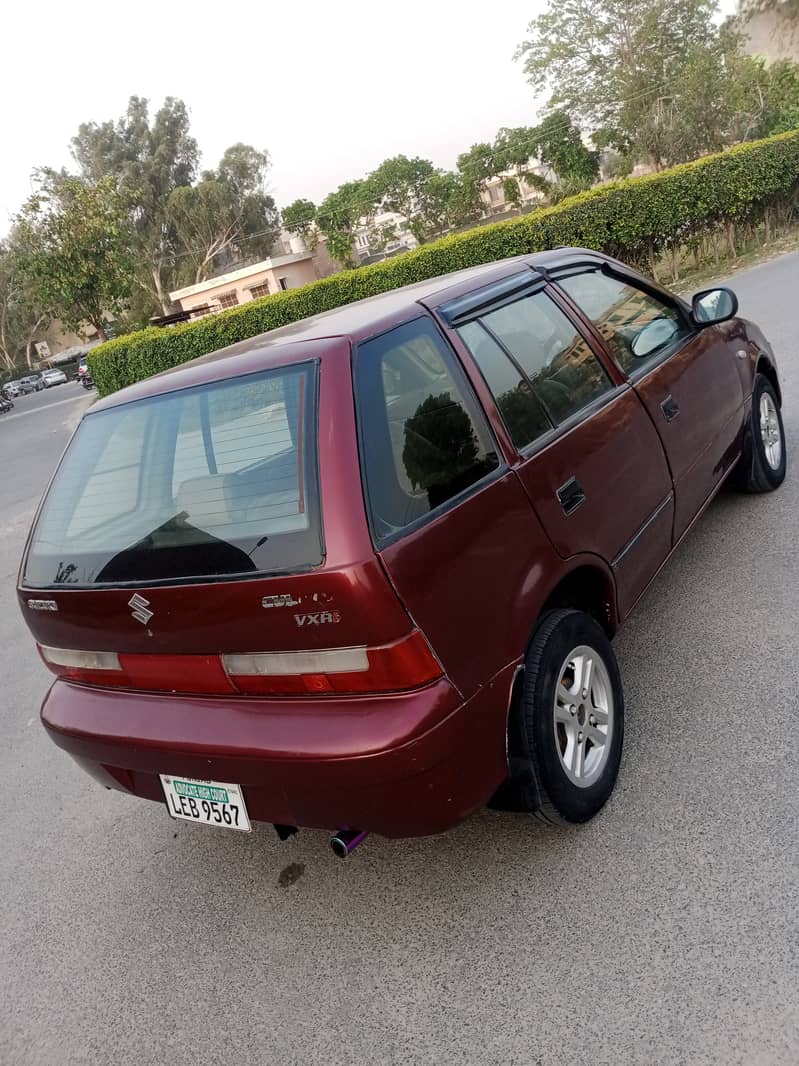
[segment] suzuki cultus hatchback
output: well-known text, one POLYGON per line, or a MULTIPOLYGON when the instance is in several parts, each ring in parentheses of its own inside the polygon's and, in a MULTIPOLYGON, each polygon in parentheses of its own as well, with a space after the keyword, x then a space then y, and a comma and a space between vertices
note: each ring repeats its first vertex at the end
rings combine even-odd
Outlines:
POLYGON ((700 293, 689 306, 629 269, 597 253, 568 249, 483 266, 381 295, 243 342, 125 389, 94 405, 78 427, 36 517, 18 582, 21 608, 54 680, 41 712, 49 735, 102 784, 162 803, 171 817, 246 831, 253 819, 273 822, 283 836, 299 825, 332 829, 335 850, 345 855, 369 830, 397 838, 446 830, 489 801, 561 822, 584 822, 606 802, 618 773, 624 726, 622 687, 610 639, 729 474, 750 492, 775 489, 786 475, 781 396, 773 352, 758 328, 737 318, 737 298, 725 288, 700 293))

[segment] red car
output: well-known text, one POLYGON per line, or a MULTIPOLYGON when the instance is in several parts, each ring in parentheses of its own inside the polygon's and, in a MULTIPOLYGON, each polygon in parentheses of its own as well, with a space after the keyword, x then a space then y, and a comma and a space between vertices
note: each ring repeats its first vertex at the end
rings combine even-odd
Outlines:
POLYGON ((772 349, 757 327, 736 317, 737 297, 725 288, 698 294, 691 307, 628 268, 593 251, 563 249, 479 267, 394 291, 273 331, 154 377, 97 402, 82 420, 50 485, 31 532, 19 580, 20 607, 55 680, 41 712, 50 737, 104 785, 163 803, 172 817, 246 830, 252 819, 273 822, 283 836, 298 826, 338 829, 333 848, 343 855, 369 831, 400 837, 445 831, 486 803, 537 812, 553 822, 584 822, 606 802, 618 773, 624 725, 622 686, 610 639, 728 476, 750 492, 772 491, 784 480, 786 465, 779 382, 772 349))

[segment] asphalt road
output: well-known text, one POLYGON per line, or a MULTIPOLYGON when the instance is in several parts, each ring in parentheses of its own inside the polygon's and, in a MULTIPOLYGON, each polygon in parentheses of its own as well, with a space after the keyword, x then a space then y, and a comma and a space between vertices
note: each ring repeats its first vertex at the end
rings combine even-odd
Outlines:
POLYGON ((306 832, 282 845, 267 825, 248 836, 174 824, 160 806, 101 790, 46 739, 36 715, 48 679, 18 615, 12 584, 30 517, 81 403, 0 422, 0 673, 5 744, 0 745, 0 1061, 9 1066, 86 1064, 416 1064, 622 1065, 627 1064, 795 1064, 799 1059, 799 759, 797 633, 799 629, 799 351, 798 253, 735 277, 743 313, 764 325, 780 357, 789 448, 789 477, 779 493, 758 498, 722 494, 616 640, 629 706, 626 745, 618 788, 604 812, 586 827, 560 832, 523 817, 485 811, 445 837, 399 842, 371 838, 344 864, 332 858, 324 833, 306 832))

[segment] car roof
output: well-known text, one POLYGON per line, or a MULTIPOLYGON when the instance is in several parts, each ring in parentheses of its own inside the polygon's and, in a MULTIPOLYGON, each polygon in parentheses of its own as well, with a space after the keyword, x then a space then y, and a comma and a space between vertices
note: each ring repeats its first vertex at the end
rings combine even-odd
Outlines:
POLYGON ((525 269, 548 271, 573 258, 608 259, 600 253, 579 248, 560 248, 478 265, 397 288, 334 308, 252 337, 169 369, 119 391, 93 405, 92 412, 206 382, 220 380, 316 356, 329 347, 330 338, 343 338, 356 343, 423 313, 425 308, 434 308, 463 293, 491 283, 525 269), (303 345, 303 354, 299 356, 294 345, 303 345))

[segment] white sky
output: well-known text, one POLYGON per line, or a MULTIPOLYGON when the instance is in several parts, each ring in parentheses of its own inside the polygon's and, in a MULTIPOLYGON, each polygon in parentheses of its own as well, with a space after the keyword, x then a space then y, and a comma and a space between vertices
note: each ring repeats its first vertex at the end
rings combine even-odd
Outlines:
MULTIPOLYGON (((153 112, 169 94, 185 100, 206 167, 216 164, 225 147, 240 140, 271 152, 270 185, 279 207, 302 195, 317 202, 343 181, 361 177, 391 154, 422 155, 442 167, 453 168, 457 154, 479 140, 490 140, 500 127, 533 123, 538 105, 513 54, 530 20, 544 9, 546 0, 505 0, 478 4, 456 0, 287 0, 277 3, 141 0, 126 4, 93 0, 29 0, 4 5, 0 70, 3 160, 0 169, 0 235, 30 190, 30 174, 35 166, 72 166, 68 143, 82 121, 118 119, 132 94, 149 98, 153 112)), ((722 9, 731 10, 735 0, 723 0, 722 9)))

